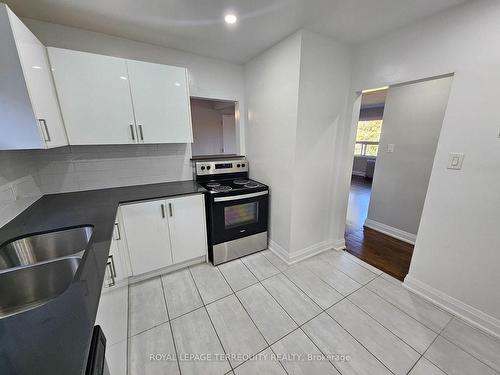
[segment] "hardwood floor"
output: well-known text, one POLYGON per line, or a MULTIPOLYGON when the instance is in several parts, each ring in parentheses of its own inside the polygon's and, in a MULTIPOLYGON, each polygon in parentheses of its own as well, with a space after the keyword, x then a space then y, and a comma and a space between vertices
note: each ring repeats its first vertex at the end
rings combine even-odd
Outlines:
POLYGON ((402 281, 408 272, 410 262, 414 246, 407 243, 368 228, 363 227, 368 211, 371 189, 371 182, 361 177, 353 176, 351 183, 351 189, 350 193, 345 235, 346 243, 346 251, 379 269, 402 281))

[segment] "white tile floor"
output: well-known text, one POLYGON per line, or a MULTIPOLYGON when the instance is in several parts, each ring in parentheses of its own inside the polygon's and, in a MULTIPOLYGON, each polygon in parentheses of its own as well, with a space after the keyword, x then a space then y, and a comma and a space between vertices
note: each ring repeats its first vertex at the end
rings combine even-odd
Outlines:
POLYGON ((233 374, 237 375, 254 374, 397 374, 423 375, 442 374, 500 374, 500 341, 476 329, 403 288, 400 282, 344 252, 329 251, 290 267, 268 250, 216 267, 204 264, 132 285, 129 292, 129 374, 233 374))

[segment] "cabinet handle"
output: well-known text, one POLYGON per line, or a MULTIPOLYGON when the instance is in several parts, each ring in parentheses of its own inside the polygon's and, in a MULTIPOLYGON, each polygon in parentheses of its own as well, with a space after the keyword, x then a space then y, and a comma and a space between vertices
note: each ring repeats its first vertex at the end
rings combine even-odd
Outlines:
POLYGON ((138 125, 139 129, 140 137, 143 142, 144 140, 143 129, 142 125, 138 125))
POLYGON ((116 279, 115 281, 116 275, 116 268, 115 270, 113 255, 109 255, 108 258, 107 266, 109 270, 110 278, 111 279, 109 283, 108 282, 108 287, 111 287, 115 285, 116 283, 116 279))
POLYGON ((121 240, 121 235, 119 225, 118 223, 113 224, 115 225, 115 229, 114 233, 115 235, 114 239, 117 240, 121 240))
POLYGON ((169 203, 169 214, 171 218, 173 215, 172 203, 169 203))
POLYGON ((164 204, 161 204, 161 210, 162 218, 165 218, 165 208, 164 204))
POLYGON ((43 126, 42 133, 44 133, 44 139, 46 142, 50 142, 51 140, 51 138, 47 124, 45 119, 40 119, 38 120, 43 126), (45 134, 43 131, 43 130, 45 130, 45 134))
POLYGON ((130 128, 132 140, 136 141, 135 140, 134 125, 132 124, 129 125, 130 128))

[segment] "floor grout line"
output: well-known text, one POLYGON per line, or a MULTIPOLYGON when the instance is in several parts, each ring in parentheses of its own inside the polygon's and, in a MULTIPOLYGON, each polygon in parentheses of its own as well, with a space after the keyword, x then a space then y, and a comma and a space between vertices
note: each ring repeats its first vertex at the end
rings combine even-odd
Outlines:
MULTIPOLYGON (((221 340, 214 324, 207 309, 205 304, 204 303, 204 308, 207 315, 211 323, 213 329, 221 346, 222 350, 223 350, 225 355, 227 356, 227 353, 221 340)), ((196 283, 196 281, 191 271, 191 267, 188 267, 189 271, 189 272, 194 283, 197 291, 202 301, 203 304, 204 302, 200 292, 196 283)), ((229 365, 231 370, 229 371, 231 372, 233 371, 233 367, 231 361, 230 361, 226 359, 229 365)))
MULTIPOLYGON (((272 351, 271 345, 273 345, 273 343, 269 343, 268 341, 256 324, 252 317, 243 304, 237 294, 232 288, 228 280, 225 281, 230 285, 230 287, 233 291, 233 293, 236 297, 238 301, 256 328, 263 338, 267 345, 265 348, 251 356, 249 359, 243 362, 234 368, 233 370, 239 367, 253 358, 260 353, 268 348, 272 351)), ((259 282, 257 283, 250 285, 253 286, 261 283, 259 282)), ((280 337, 279 339, 274 342, 276 342, 282 339, 280 337)), ((281 363, 280 363, 284 370, 286 371, 281 363)), ((247 266, 242 262, 244 264, 245 268, 247 266)), ((222 270, 220 274, 223 274, 222 270)), ((250 269, 249 272, 251 272, 250 269)), ((225 277, 224 274, 223 277, 225 277)))
MULTIPOLYGON (((380 275, 379 277, 366 284, 365 286, 369 290, 374 293, 385 301, 392 305, 421 324, 423 325, 432 331, 439 334, 439 331, 436 331, 436 329, 431 327, 425 323, 420 321, 411 315, 399 306, 394 303, 391 299, 386 297, 381 294, 376 290, 371 289, 367 286, 370 284, 374 281, 379 278, 385 279, 380 275)), ((427 301, 419 296, 410 291, 409 291, 411 294, 417 297, 424 302, 441 311, 449 315, 450 316, 450 320, 456 316, 452 314, 427 301)), ((391 284, 397 287, 401 287, 393 284, 391 284)), ((386 282, 390 283, 389 281, 386 282)))
MULTIPOLYGON (((301 264, 301 262, 282 270, 267 258, 265 254, 261 254, 278 272, 261 280, 255 274, 245 262, 241 261, 245 268, 256 278, 257 282, 251 284, 239 290, 235 291, 224 273, 216 266, 215 267, 232 292, 206 304, 202 297, 194 276, 191 270, 191 266, 187 267, 192 281, 193 282, 202 305, 190 311, 184 313, 172 319, 171 320, 165 294, 165 288, 161 275, 159 276, 165 305, 167 312, 168 321, 147 329, 127 338, 127 353, 130 353, 129 340, 133 337, 148 331, 169 322, 174 347, 177 357, 177 364, 180 372, 180 366, 179 359, 171 322, 183 316, 203 308, 208 316, 214 331, 225 354, 228 355, 208 311, 207 306, 229 296, 234 295, 241 306, 254 325, 257 330, 266 343, 267 346, 251 356, 245 361, 235 366, 227 359, 230 369, 228 373, 234 372, 234 370, 249 361, 257 355, 265 350, 269 349, 275 354, 272 346, 297 330, 300 329, 317 348, 324 355, 325 355, 316 343, 305 331, 302 327, 325 312, 328 317, 332 319, 371 355, 392 373, 393 373, 386 365, 345 328, 326 311, 346 299, 387 331, 410 347, 413 350, 419 354, 419 358, 415 362, 407 373, 411 372, 419 361, 424 358, 441 370, 437 365, 424 356, 435 341, 440 337, 471 356, 492 370, 497 371, 477 357, 460 346, 449 340, 441 334, 453 319, 459 319, 454 315, 441 309, 429 302, 424 300, 422 301, 444 312, 450 316, 450 320, 438 332, 415 318, 391 301, 370 288, 369 285, 377 279, 382 278, 389 283, 390 281, 383 278, 384 273, 379 274, 375 277, 362 285, 340 269, 332 265, 335 269, 339 271, 349 278, 360 284, 359 288, 345 295, 341 293, 332 286, 317 275, 305 265, 319 280, 340 294, 343 297, 330 306, 324 309, 316 303, 312 297, 307 293, 295 282, 287 276, 285 272, 292 268, 301 264), (422 354, 376 319, 365 310, 350 300, 348 297, 364 288, 375 294, 389 304, 409 317, 436 334, 435 338, 422 354), (296 325, 294 329, 271 343, 265 337, 243 304, 237 294, 259 283, 296 325), (290 314, 266 287, 262 282, 281 274, 318 307, 321 311, 303 323, 299 325, 290 314)), ((373 272, 354 261, 348 260, 354 264, 365 269, 370 272, 373 272)), ((129 302, 127 322, 129 326, 130 314, 130 304, 129 302)), ((281 361, 277 360, 285 372, 287 372, 281 361)), ((130 299, 130 284, 128 287, 129 299, 130 299)), ((332 366, 336 368, 335 364, 329 361, 332 366)), ((396 288, 400 286, 393 284, 396 288)), ((129 366, 126 367, 128 372, 129 366)))
MULTIPOLYGON (((330 309, 330 308, 339 303, 345 299, 350 295, 360 289, 364 287, 362 284, 359 288, 345 296, 343 294, 343 298, 336 302, 331 306, 326 309, 320 308, 322 311, 300 325, 292 318, 286 310, 267 289, 263 284, 259 281, 266 290, 276 301, 281 307, 292 319, 292 320, 299 326, 275 342, 270 347, 277 342, 282 340, 289 335, 294 332, 298 329, 301 329, 306 335, 313 343, 317 347, 316 343, 306 334, 302 328, 303 326, 319 316, 324 313, 332 319, 357 342, 371 355, 386 368, 392 373, 393 373, 385 364, 381 362, 381 360, 370 351, 360 342, 346 329, 338 322, 330 316, 326 310, 330 309)), ((282 270, 281 273, 287 278, 288 278, 285 273, 282 270)), ((247 267, 251 273, 252 271, 247 267)), ((246 266, 244 262, 242 263, 246 266)), ((319 351, 321 351, 318 346, 319 351)), ((272 277, 277 275, 273 275, 272 277)), ((378 277, 382 275, 376 276, 378 277)))
MULTIPOLYGON (((469 355, 495 372, 500 374, 500 372, 492 367, 488 364, 483 361, 482 359, 478 358, 475 354, 471 353, 467 350, 461 347, 447 338, 441 334, 444 330, 444 328, 438 336, 452 345, 456 347, 469 355)), ((430 361, 430 359, 426 358, 426 359, 430 361)), ((438 367, 437 364, 436 367, 438 367)))
POLYGON ((429 346, 427 348, 421 355, 419 358, 408 372, 407 374, 409 374, 411 371, 422 358, 424 358, 429 361, 429 362, 435 366, 444 373, 447 374, 447 373, 436 364, 424 356, 425 354, 429 349, 435 342, 437 339, 448 325, 450 324, 451 320, 440 330, 440 331, 429 346))
MULTIPOLYGON (((366 284, 362 285, 360 284, 359 288, 346 295, 344 295, 339 292, 343 297, 343 298, 333 304, 326 309, 321 308, 321 306, 317 306, 320 308, 321 312, 312 317, 308 320, 301 324, 299 324, 292 318, 288 312, 276 299, 272 294, 265 286, 265 285, 261 282, 281 274, 288 280, 293 284, 300 290, 310 299, 317 305, 311 298, 308 294, 303 291, 291 280, 287 276, 283 271, 277 269, 279 272, 264 279, 260 280, 258 278, 246 264, 242 262, 245 267, 249 270, 249 272, 253 274, 258 281, 273 298, 285 312, 295 323, 298 327, 293 330, 270 345, 268 346, 270 347, 279 341, 283 339, 293 332, 299 328, 303 331, 301 327, 317 317, 323 313, 325 313, 333 319, 326 310, 330 309, 332 307, 337 304, 346 299, 352 294, 365 287, 369 283, 374 280, 382 276, 382 274, 378 275, 372 280, 366 284)), ((379 358, 370 351, 360 342, 346 329, 338 322, 337 322, 342 329, 343 329, 357 342, 362 346, 375 358, 385 367, 388 368, 385 364, 381 362, 379 358)), ((229 282, 225 278, 222 272, 221 273, 224 278, 229 285, 232 291, 233 290, 229 282)), ((243 290, 257 284, 256 283, 242 289, 243 290)), ((245 309, 251 320, 253 321, 250 315, 245 309)), ((239 365, 234 368, 241 366, 244 362, 239 365)), ((315 346, 317 346, 312 339, 315 346)), ((393 373, 389 368, 388 370, 393 373)), ((220 299, 228 297, 226 296, 220 299)), ((321 280, 323 279, 317 277, 321 280)), ((377 323, 379 322, 375 320, 377 323)), ((384 327, 386 330, 388 329, 384 327)), ((391 334, 393 333, 389 331, 391 334)), ((348 275, 345 276, 349 277, 348 275)), ((241 305, 241 300, 240 303, 241 305)))
POLYGON ((165 306, 167 313, 168 322, 169 326, 175 353, 176 357, 177 365, 179 370, 179 374, 183 374, 182 373, 179 360, 179 355, 176 344, 173 330, 169 313, 168 305, 167 303, 163 282, 163 277, 159 276, 162 293, 163 298, 165 306))
MULTIPOLYGON (((355 307, 359 309, 380 325, 412 349, 419 354, 420 354, 420 352, 403 338, 399 336, 381 322, 365 309, 357 304, 353 301, 351 299, 347 298, 349 302, 353 304, 355 307)), ((421 325, 427 329, 429 329, 421 323, 414 319, 417 323, 421 325)), ((440 335, 431 330, 431 332, 433 332, 436 336, 440 335)), ((359 290, 363 288, 358 289, 359 290)))

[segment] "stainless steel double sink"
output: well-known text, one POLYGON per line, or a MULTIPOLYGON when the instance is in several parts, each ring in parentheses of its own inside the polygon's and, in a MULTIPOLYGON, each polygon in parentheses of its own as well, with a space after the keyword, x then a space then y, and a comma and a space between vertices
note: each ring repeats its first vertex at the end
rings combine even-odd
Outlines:
POLYGON ((69 286, 73 280, 93 232, 93 226, 82 226, 74 228, 66 229, 23 237, 9 242, 0 247, 0 319, 41 306, 64 292, 69 286))

